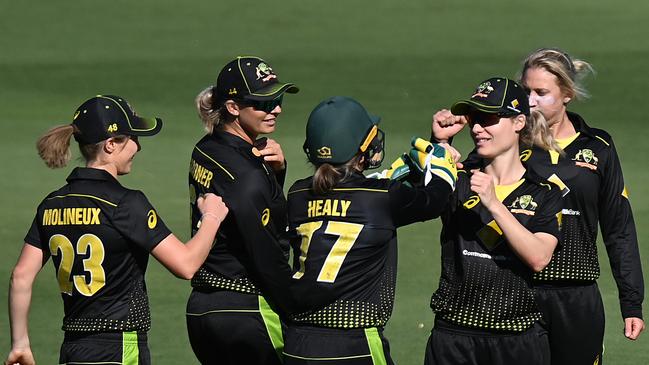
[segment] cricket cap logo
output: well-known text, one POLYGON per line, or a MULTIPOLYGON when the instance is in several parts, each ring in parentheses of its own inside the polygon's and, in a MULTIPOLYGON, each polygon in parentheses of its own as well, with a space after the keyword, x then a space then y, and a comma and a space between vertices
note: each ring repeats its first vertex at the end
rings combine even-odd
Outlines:
POLYGON ((473 94, 471 98, 479 97, 483 98, 487 98, 488 96, 494 89, 489 81, 480 84, 477 89, 475 93, 473 94))
POLYGON ((332 152, 330 147, 324 146, 318 149, 317 148, 318 157, 324 159, 330 159, 332 156, 332 152))
POLYGON ((515 112, 520 113, 521 113, 520 109, 518 107, 520 104, 518 100, 519 99, 513 99, 510 104, 510 105, 507 106, 507 108, 515 112))
POLYGON ((267 82, 273 79, 276 79, 277 77, 270 66, 263 62, 260 62, 256 67, 256 72, 257 80, 262 80, 263 82, 267 82))

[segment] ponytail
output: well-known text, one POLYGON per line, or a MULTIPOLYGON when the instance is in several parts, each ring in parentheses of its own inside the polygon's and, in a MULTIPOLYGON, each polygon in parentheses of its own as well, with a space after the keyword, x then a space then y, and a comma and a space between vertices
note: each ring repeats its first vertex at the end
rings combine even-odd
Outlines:
POLYGON ((195 99, 197 110, 200 118, 204 126, 205 131, 209 134, 212 134, 215 128, 234 119, 233 115, 230 115, 223 104, 219 105, 215 102, 215 96, 214 87, 210 86, 199 93, 195 99))
POLYGON ((533 110, 530 115, 526 120, 526 125, 520 132, 520 142, 522 146, 529 147, 535 145, 545 150, 558 152, 559 154, 564 155, 565 153, 555 140, 549 127, 546 119, 541 112, 537 110, 533 110))
POLYGON ((344 164, 335 166, 328 163, 319 164, 313 176, 312 187, 313 192, 318 195, 323 195, 329 192, 340 182, 348 178, 356 172, 360 172, 362 164, 363 154, 359 153, 346 163, 344 164))
POLYGON ((57 126, 51 129, 41 136, 36 143, 37 150, 40 157, 48 167, 53 169, 65 167, 71 158, 70 145, 70 140, 76 128, 71 124, 57 126))

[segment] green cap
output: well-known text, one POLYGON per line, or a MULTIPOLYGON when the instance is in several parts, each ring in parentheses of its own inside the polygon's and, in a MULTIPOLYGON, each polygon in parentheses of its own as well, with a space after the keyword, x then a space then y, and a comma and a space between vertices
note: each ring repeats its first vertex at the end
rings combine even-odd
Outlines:
POLYGON ((323 101, 314 108, 309 117, 306 129, 306 139, 303 148, 310 162, 317 165, 324 163, 329 163, 335 165, 346 163, 360 151, 364 152, 377 133, 377 126, 381 118, 369 114, 361 104, 352 98, 341 96, 334 96, 323 101))

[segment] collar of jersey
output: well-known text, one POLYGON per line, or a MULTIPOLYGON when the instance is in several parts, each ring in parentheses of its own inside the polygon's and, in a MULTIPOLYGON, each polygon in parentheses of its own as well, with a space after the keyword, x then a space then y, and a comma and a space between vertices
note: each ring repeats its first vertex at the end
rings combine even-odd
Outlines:
POLYGON ((225 131, 221 130, 216 130, 212 133, 212 137, 216 140, 221 144, 228 145, 237 148, 246 150, 251 152, 252 145, 240 137, 225 131))
POLYGON ((72 171, 66 180, 70 182, 74 180, 89 180, 112 181, 117 182, 117 180, 108 172, 106 170, 93 168, 83 167, 75 167, 72 171))

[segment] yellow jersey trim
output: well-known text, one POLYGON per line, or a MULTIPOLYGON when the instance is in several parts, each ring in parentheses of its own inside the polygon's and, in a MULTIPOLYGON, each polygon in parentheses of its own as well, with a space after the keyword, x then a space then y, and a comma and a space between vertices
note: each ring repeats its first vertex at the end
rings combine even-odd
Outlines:
POLYGON ((105 203, 114 207, 117 207, 117 204, 111 202, 101 198, 92 195, 72 193, 70 194, 53 196, 53 197, 47 199, 47 200, 51 200, 56 198, 77 197, 83 197, 97 200, 105 203))
POLYGON ((207 154, 197 147, 194 148, 207 158, 213 162, 228 175, 231 179, 231 180, 235 180, 235 179, 231 173, 220 164, 212 158, 207 154))

